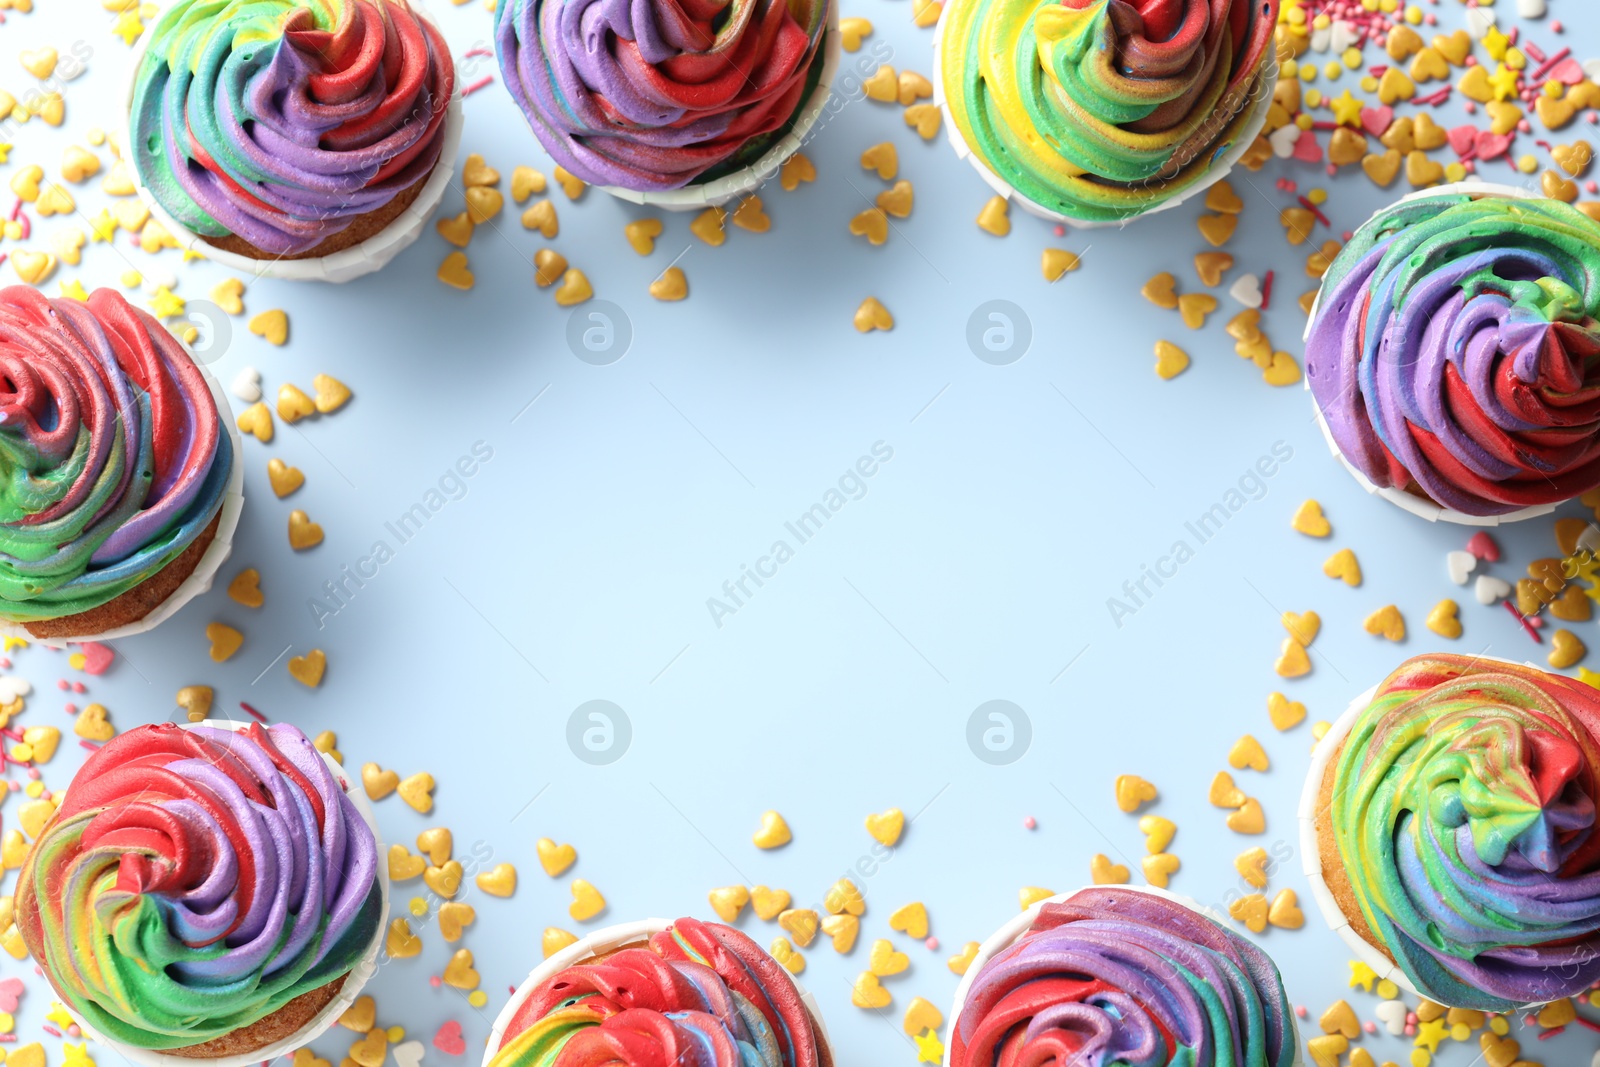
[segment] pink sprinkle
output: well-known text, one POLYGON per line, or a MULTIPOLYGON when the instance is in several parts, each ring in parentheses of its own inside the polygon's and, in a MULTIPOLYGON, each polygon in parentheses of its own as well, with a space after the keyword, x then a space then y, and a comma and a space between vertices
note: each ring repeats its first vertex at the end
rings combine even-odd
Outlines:
POLYGON ((268 718, 248 703, 241 701, 239 706, 249 714, 261 722, 266 722, 268 718))
POLYGON ((1035 829, 1037 825, 1036 819, 1030 815, 1023 818, 1023 825, 1026 829, 1031 830, 1035 829))
POLYGON ((76 1024, 71 1024, 67 1029, 67 1035, 75 1039, 81 1037, 81 1028, 76 1024))
POLYGON ((85 739, 79 741, 80 747, 81 747, 89 751, 98 751, 101 746, 97 743, 85 739))
POLYGON ((1058 224, 1053 227, 1053 234, 1057 237, 1061 237, 1065 235, 1065 226, 1058 224))
POLYGON ((1331 177, 1337 176, 1338 168, 1336 164, 1329 163, 1326 168, 1326 173, 1331 177))
POLYGON ((463 58, 488 57, 493 56, 493 52, 486 48, 480 47, 476 47, 464 53, 463 58))
POLYGON ((17 1041, 17 1036, 14 1034, 0 1034, 0 1042, 13 1043, 17 1041))
POLYGON ((11 221, 15 221, 21 213, 23 206, 23 200, 19 197, 16 201, 9 216, 11 221))
POLYGON ((1528 1013, 1523 1018, 1523 1022, 1525 1026, 1531 1027, 1537 1024, 1537 1016, 1532 1013, 1528 1013))
POLYGON ((1425 23, 1430 26, 1438 26, 1438 18, 1436 14, 1430 12, 1425 14, 1424 19, 1425 23))
POLYGON ((1529 42, 1521 49, 1527 56, 1531 58, 1537 63, 1544 63, 1547 59, 1546 55, 1534 42, 1529 42))
POLYGON ((1537 1035, 1537 1039, 1541 1041, 1554 1037, 1564 1032, 1566 1027, 1562 1025, 1547 1030, 1537 1035))
POLYGON ((76 704, 69 702, 64 705, 65 713, 74 715, 78 712, 78 708, 76 704))
POLYGON ((431 976, 429 979, 430 986, 437 989, 441 987, 442 983, 442 979, 438 976, 431 976))
POLYGON ((1275 275, 1274 270, 1268 270, 1264 277, 1261 289, 1262 297, 1262 302, 1260 310, 1267 310, 1269 309, 1275 275))
POLYGON ((1600 184, 1591 179, 1585 185, 1586 191, 1592 195, 1600 192, 1600 184))
POLYGON ((462 93, 463 97, 469 96, 493 83, 494 79, 493 75, 486 75, 485 77, 474 83, 463 88, 462 93))
POLYGON ((1413 1026, 1417 1024, 1419 1020, 1415 1012, 1408 1012, 1406 1016, 1406 1026, 1413 1026))
POLYGON ((939 947, 939 942, 936 937, 930 936, 924 942, 926 948, 930 951, 938 951, 939 947))
POLYGON ((1532 132, 1531 124, 1525 119, 1521 119, 1517 124, 1518 131, 1525 134, 1532 132))
POLYGON ((1404 1027, 1404 1034, 1408 1037, 1414 1037, 1417 1031, 1417 1026, 1409 1024, 1404 1027))
POLYGON ((1295 1013, 1298 1017, 1304 1018, 1308 1016, 1308 1011, 1304 1005, 1296 1005, 1294 1009, 1295 1013))
POLYGON ((59 690, 66 691, 70 689, 70 684, 67 679, 58 679, 57 685, 59 690))
POLYGON ((1369 1020, 1362 1025, 1366 1033, 1371 1034, 1376 1033, 1376 1024, 1369 1020))
POLYGON ((49 1035, 60 1038, 62 1033, 52 1025, 46 1024, 40 1028, 49 1035))
POLYGON ((73 692, 80 694, 86 692, 86 687, 82 682, 74 681, 71 686, 73 692))
POLYGON ((1476 161, 1468 160, 1463 162, 1463 167, 1468 174, 1472 174, 1476 172, 1476 161))
POLYGON ((20 239, 27 240, 31 235, 31 223, 29 217, 23 212, 16 221, 20 223, 21 232, 20 239))
POLYGON ((28 776, 31 780, 38 780, 40 776, 40 773, 37 768, 29 767, 28 776))
POLYGON ((1555 33, 1559 34, 1564 32, 1564 24, 1559 20, 1555 20, 1550 23, 1550 30, 1555 33))

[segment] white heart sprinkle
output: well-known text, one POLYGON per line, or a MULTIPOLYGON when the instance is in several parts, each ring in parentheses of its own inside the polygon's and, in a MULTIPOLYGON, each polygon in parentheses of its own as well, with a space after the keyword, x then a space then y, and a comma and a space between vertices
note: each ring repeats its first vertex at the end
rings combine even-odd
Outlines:
POLYGON ((1326 27, 1313 30, 1310 39, 1310 49, 1320 53, 1326 53, 1330 49, 1331 33, 1331 28, 1326 27))
POLYGON ((174 290, 178 284, 178 280, 175 275, 157 268, 148 268, 143 273, 142 289, 146 294, 153 295, 161 288, 165 288, 170 291, 174 290))
POLYGON ((8 676, 0 677, 0 703, 13 703, 18 699, 31 693, 32 689, 31 684, 25 679, 15 676, 8 676))
POLYGON ((1479 6, 1467 9, 1465 15, 1466 27, 1470 36, 1476 39, 1482 39, 1491 28, 1497 24, 1497 16, 1493 9, 1479 6))
POLYGON ((1600 528, 1590 522, 1576 540, 1576 546, 1594 555, 1600 555, 1600 528))
POLYGON ((1545 0, 1518 0, 1517 7, 1519 16, 1529 19, 1535 19, 1543 17, 1546 13, 1547 7, 1545 0))
POLYGON ((1591 80, 1595 80, 1600 81, 1600 59, 1591 59, 1583 62, 1582 65, 1586 75, 1591 80))
POLYGON ((1260 286, 1260 280, 1255 274, 1245 274, 1237 279, 1229 288, 1229 295, 1236 301, 1247 308, 1258 309, 1263 305, 1263 296, 1260 286))
POLYGON ((1491 605, 1498 599, 1508 596, 1511 591, 1511 586, 1502 579, 1486 575, 1480 575, 1476 580, 1474 587, 1475 598, 1482 604, 1491 605))
POLYGON ((1294 148, 1302 131, 1296 124, 1291 123, 1273 132, 1267 137, 1276 158, 1287 159, 1293 154, 1294 148))
POLYGON ((1345 50, 1358 44, 1360 40, 1360 35, 1356 26, 1347 20, 1341 19, 1333 22, 1330 28, 1329 48, 1331 52, 1337 53, 1342 55, 1345 50))
POLYGON ((424 1047, 421 1041, 413 1039, 394 1046, 389 1052, 399 1067, 418 1067, 422 1062, 424 1055, 424 1047))
POLYGON ((1446 559, 1449 576, 1456 585, 1466 585, 1470 575, 1476 566, 1477 560, 1470 552, 1457 550, 1447 553, 1446 559))
POLYGON ((251 366, 244 366, 235 376, 230 387, 235 396, 246 403, 252 404, 260 400, 262 395, 261 384, 261 375, 258 369, 251 366))
POLYGON ((1403 1033, 1406 1021, 1407 1008, 1403 1001, 1397 1000, 1381 1001, 1374 1009, 1374 1014, 1390 1034, 1399 1035, 1403 1033))

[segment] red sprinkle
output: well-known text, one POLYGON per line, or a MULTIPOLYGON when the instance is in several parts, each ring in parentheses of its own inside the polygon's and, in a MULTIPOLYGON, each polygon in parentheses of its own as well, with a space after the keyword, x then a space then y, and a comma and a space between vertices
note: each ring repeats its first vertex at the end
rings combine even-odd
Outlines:
POLYGON ((61 1036, 61 1032, 53 1026, 47 1024, 40 1027, 44 1032, 58 1038, 61 1036))
POLYGON ((1548 1029, 1537 1035, 1537 1039, 1541 1041, 1557 1036, 1565 1031, 1567 1026, 1563 1025, 1548 1029))
POLYGON ((1503 606, 1507 609, 1536 643, 1542 644, 1542 640, 1536 630, 1509 599, 1502 601, 1503 606))
POLYGON ((96 751, 100 749, 101 745, 95 742, 85 739, 79 741, 80 747, 81 747, 89 751, 96 751))
POLYGON ((239 706, 254 718, 261 722, 268 722, 267 717, 260 712, 248 703, 241 701, 239 706))
POLYGON ((23 207, 23 200, 19 197, 16 201, 12 210, 9 216, 10 220, 15 221, 21 212, 23 207))
POLYGON ((464 53, 463 58, 486 57, 493 56, 494 53, 489 49, 482 47, 476 47, 464 53))
POLYGON ((1325 226, 1331 228, 1331 222, 1306 196, 1300 196, 1297 198, 1300 205, 1313 214, 1315 218, 1325 226))
POLYGON ((1414 98, 1413 103, 1419 105, 1440 106, 1448 101, 1453 91, 1451 86, 1447 85, 1435 92, 1426 96, 1414 98))
POLYGON ((1545 53, 1533 42, 1529 42, 1521 48, 1524 53, 1538 63, 1542 63, 1546 61, 1547 57, 1545 53))
POLYGON ((462 90, 463 97, 469 96, 493 83, 494 79, 493 75, 488 75, 478 81, 466 86, 462 90))
POLYGON ((1269 269, 1265 275, 1261 288, 1262 296, 1262 302, 1260 310, 1264 311, 1269 309, 1275 275, 1275 271, 1269 269))

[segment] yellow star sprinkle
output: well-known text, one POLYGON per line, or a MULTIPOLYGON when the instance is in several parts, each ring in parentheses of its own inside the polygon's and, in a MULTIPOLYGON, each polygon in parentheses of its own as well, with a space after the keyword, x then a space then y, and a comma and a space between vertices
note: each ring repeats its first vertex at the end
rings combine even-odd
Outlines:
POLYGON ((46 1016, 46 1020, 64 1028, 75 1025, 74 1021, 63 1005, 58 1001, 52 1001, 52 1009, 46 1016))
POLYGON ((1600 689, 1600 673, 1581 667, 1578 670, 1578 680, 1595 688, 1600 689))
POLYGON ((88 301, 89 295, 78 279, 74 279, 70 282, 60 282, 60 288, 62 297, 84 302, 88 301))
POLYGON ((1425 1022, 1419 1023, 1414 1046, 1421 1047, 1426 1047, 1430 1053, 1436 1053, 1439 1044, 1449 1038, 1449 1026, 1442 1017, 1425 1022))
POLYGON ((1496 100, 1509 100, 1517 96, 1518 73, 1501 63, 1494 73, 1489 76, 1489 83, 1496 100))
POLYGON ((86 1042, 75 1045, 65 1042, 62 1047, 64 1055, 63 1067, 96 1067, 96 1061, 86 1053, 86 1042))
POLYGON ((186 306, 186 301, 172 292, 165 286, 160 286, 149 303, 155 316, 162 319, 174 317, 183 313, 186 306))
POLYGON ((13 146, 12 144, 0 142, 0 164, 4 164, 8 162, 8 154, 13 146))
POLYGON ((1328 101, 1329 105, 1333 110, 1335 122, 1340 125, 1354 127, 1360 127, 1363 102, 1353 97, 1347 88, 1341 96, 1328 101))
POLYGON ((182 259, 184 263, 195 261, 202 261, 206 259, 205 255, 201 252, 190 249, 184 249, 182 252, 182 259))
POLYGON ((123 12, 116 21, 112 29, 113 34, 122 38, 125 44, 131 47, 142 33, 144 26, 136 9, 130 9, 123 12))
POLYGON ((1351 975, 1348 983, 1350 988, 1359 988, 1370 993, 1378 977, 1375 971, 1363 961, 1351 960, 1349 964, 1351 975))
POLYGON ((89 221, 90 239, 94 242, 111 242, 116 232, 118 224, 108 209, 102 209, 99 215, 89 221))
POLYGON ((1498 62, 1504 59, 1509 45, 1509 37, 1496 27, 1491 27, 1483 37, 1481 41, 1490 58, 1498 62))
POLYGON ((920 1036, 914 1038, 918 1050, 917 1063, 941 1064, 944 1053, 944 1045, 934 1030, 927 1030, 920 1036))

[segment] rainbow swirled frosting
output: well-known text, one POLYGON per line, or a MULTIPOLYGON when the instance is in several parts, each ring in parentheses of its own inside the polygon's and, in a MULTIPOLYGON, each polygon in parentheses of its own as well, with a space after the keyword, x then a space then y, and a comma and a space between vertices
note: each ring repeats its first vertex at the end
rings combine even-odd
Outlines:
POLYGON ((949 1067, 1024 1067, 1041 1064, 1080 1064, 1086 1067, 1287 1067, 1296 1061, 1297 1041, 1280 975, 1271 960, 1250 942, 1175 901, 1149 893, 1115 887, 1083 890, 1064 902, 1044 904, 1027 932, 983 964, 971 983, 952 1030, 949 1067))
POLYGON ((1600 224, 1560 201, 1444 192, 1394 204, 1361 227, 1325 275, 1318 310, 1307 339, 1306 374, 1331 435, 1346 459, 1378 487, 1419 488, 1437 503, 1473 515, 1495 515, 1572 498, 1600 484, 1600 238, 1600 224))
POLYGON ((58 618, 99 607, 155 575, 194 542, 220 512, 234 462, 233 447, 206 381, 182 346, 153 318, 110 289, 95 290, 86 302, 47 298, 29 286, 0 289, 0 618, 15 622, 58 618))
POLYGON ((1057 214, 1086 221, 1120 220, 1152 210, 1200 182, 1220 156, 1240 141, 1275 72, 1273 42, 1278 0, 947 0, 938 47, 943 96, 959 135, 987 168, 1027 199, 1057 214))
POLYGON ((746 936, 730 927, 684 918, 649 939, 647 947, 630 947, 568 967, 538 985, 516 1012, 489 1067, 585 1067, 596 1064, 624 1064, 630 1067, 830 1067, 832 1060, 793 981, 781 965, 746 936))
POLYGON ((146 1049, 170 1049, 204 1042, 261 1020, 294 998, 346 975, 375 944, 383 920, 375 836, 309 740, 291 725, 183 729, 165 724, 136 727, 115 738, 87 759, 23 865, 16 892, 16 918, 26 944, 64 1000, 98 1035, 146 1049))
POLYGON ((504 79, 536 135, 558 165, 587 182, 639 191, 670 190, 735 171, 752 164, 791 128, 798 111, 820 80, 829 0, 499 0, 496 30, 497 51, 504 79))
POLYGON ((442 150, 446 109, 454 87, 454 65, 442 35, 403 0, 179 0, 159 18, 137 73, 131 108, 131 156, 143 184, 174 219, 203 238, 238 237, 270 256, 302 254, 347 228, 355 218, 381 210, 430 174, 442 150))
POLYGON ((1600 834, 1595 833, 1600 692, 1581 682, 1526 666, 1435 654, 1406 661, 1379 686, 1370 704, 1359 712, 1336 760, 1328 816, 1343 872, 1369 930, 1424 996, 1449 1006, 1504 1011, 1578 994, 1600 977, 1600 834))

